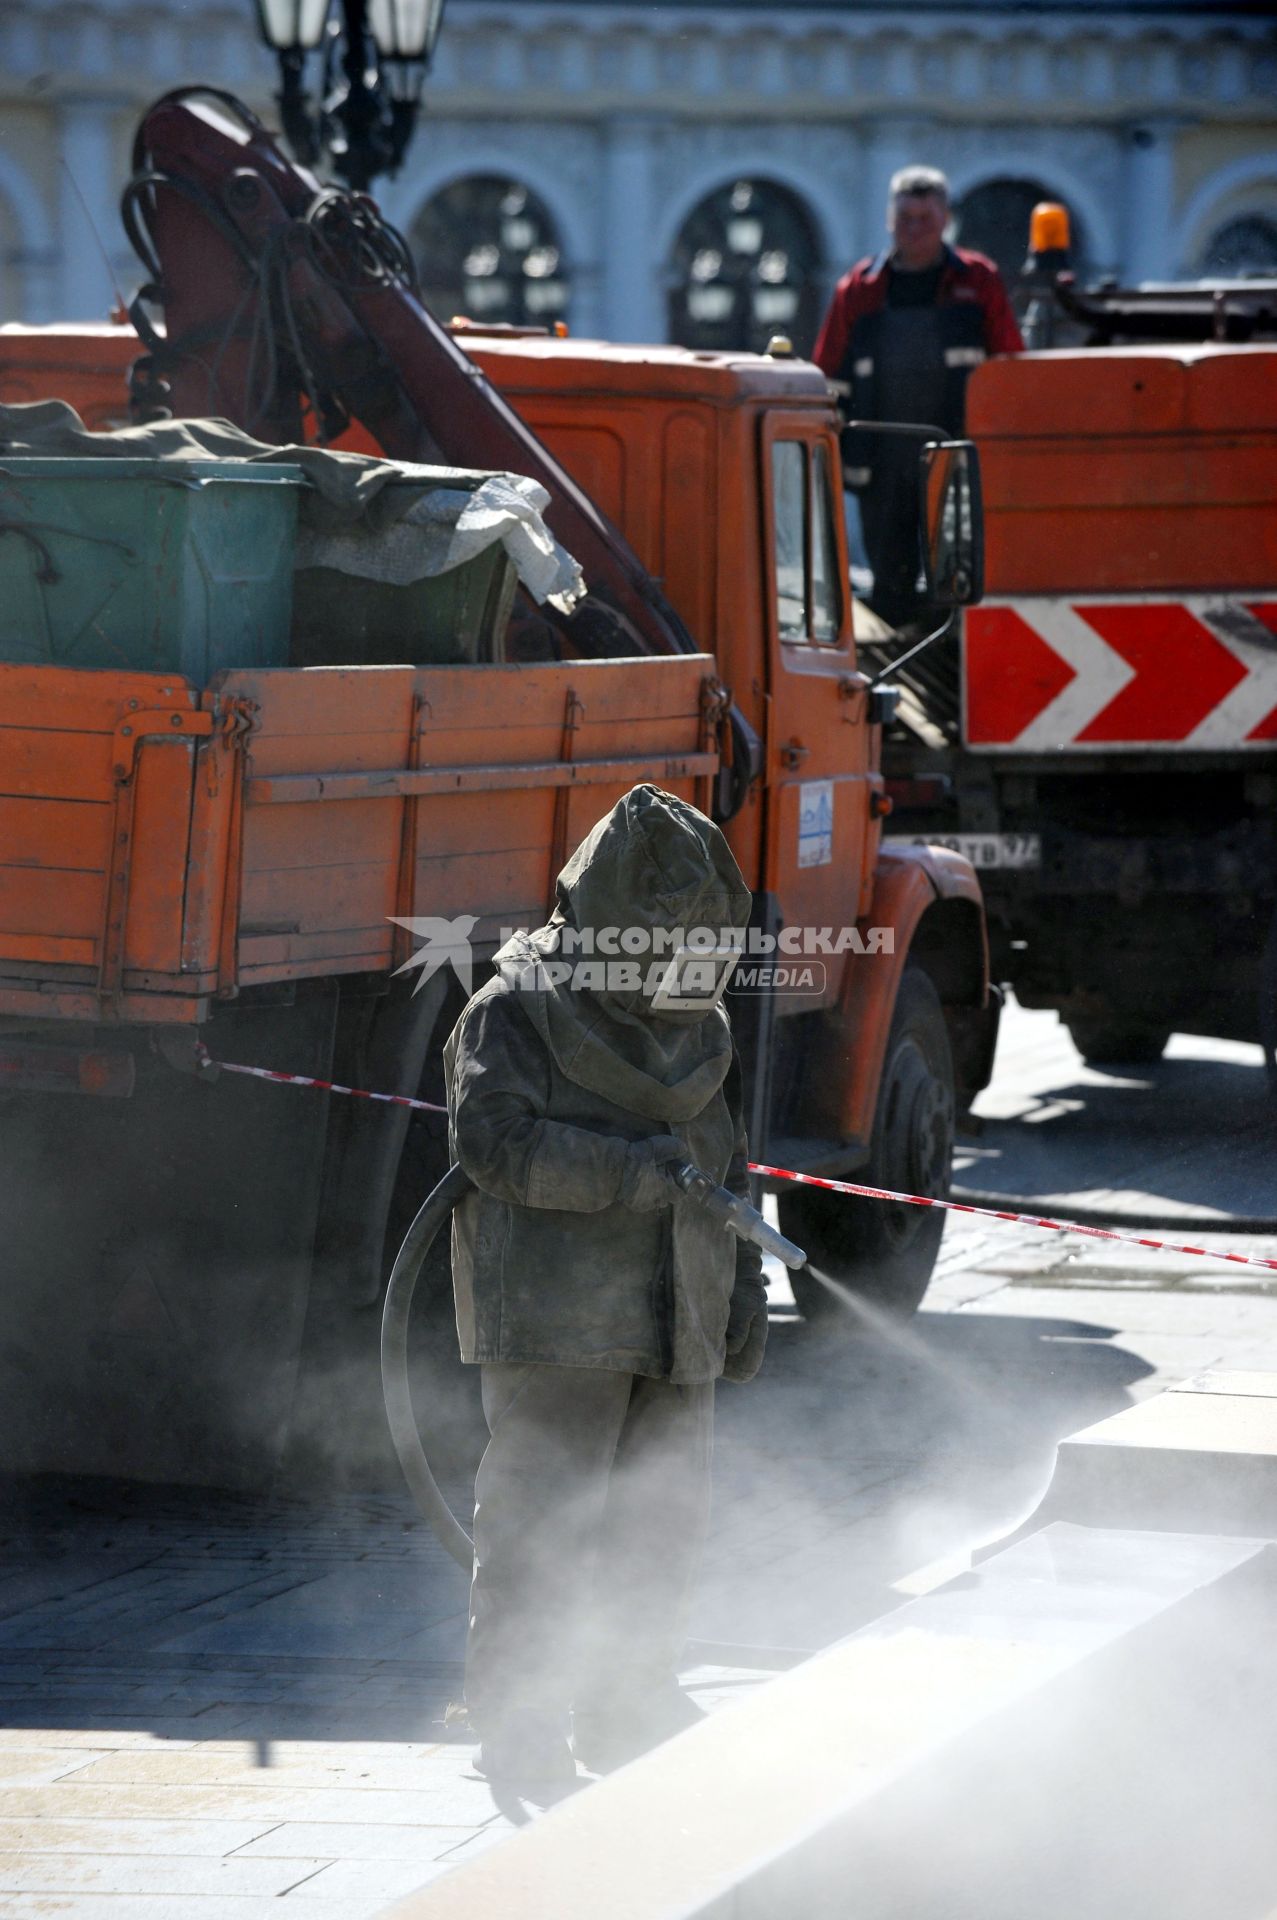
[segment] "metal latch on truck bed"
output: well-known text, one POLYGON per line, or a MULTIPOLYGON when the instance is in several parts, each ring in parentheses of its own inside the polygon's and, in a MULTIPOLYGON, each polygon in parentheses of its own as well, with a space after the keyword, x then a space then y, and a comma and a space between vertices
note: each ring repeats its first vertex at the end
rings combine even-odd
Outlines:
POLYGON ((181 707, 143 709, 130 701, 114 730, 112 757, 115 797, 105 915, 98 985, 100 994, 117 994, 122 984, 127 900, 132 861, 138 749, 145 739, 160 737, 168 739, 208 738, 214 731, 215 714, 181 707))
POLYGON ((188 709, 169 708, 128 711, 116 727, 113 738, 113 771, 117 787, 131 781, 135 768, 137 751, 143 739, 149 737, 207 737, 214 731, 214 714, 188 709))

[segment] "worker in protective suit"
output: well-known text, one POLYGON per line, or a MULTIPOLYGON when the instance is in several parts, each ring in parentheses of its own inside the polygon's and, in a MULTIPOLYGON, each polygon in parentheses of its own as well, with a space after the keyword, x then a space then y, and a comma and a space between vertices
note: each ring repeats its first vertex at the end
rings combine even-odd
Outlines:
POLYGON ((453 1212, 453 1271, 462 1359, 482 1367, 482 1399, 491 1437, 478 1474, 465 1697, 482 1744, 478 1765, 494 1782, 570 1781, 576 1764, 603 1772, 668 1737, 700 1716, 675 1681, 691 1589, 707 1525, 714 1380, 751 1378, 761 1364, 767 1325, 760 1256, 681 1194, 668 1169, 688 1160, 741 1196, 749 1192, 739 1064, 721 997, 733 957, 691 960, 677 947, 679 929, 745 929, 751 898, 723 834, 690 804, 651 786, 637 786, 595 826, 562 870, 550 924, 503 947, 494 978, 470 1000, 445 1048, 451 1148, 475 1185, 453 1212), (612 957, 586 957, 597 934, 612 957))

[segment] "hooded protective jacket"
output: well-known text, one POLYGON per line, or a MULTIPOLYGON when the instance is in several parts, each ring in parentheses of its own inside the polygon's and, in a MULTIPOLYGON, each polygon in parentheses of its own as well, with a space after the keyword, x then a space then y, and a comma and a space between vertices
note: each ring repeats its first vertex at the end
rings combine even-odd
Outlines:
POLYGON ((579 937, 607 931, 742 928, 751 899, 721 832, 693 807, 653 787, 637 787, 590 832, 559 875, 556 912, 546 928, 511 940, 497 957, 498 973, 468 1004, 444 1050, 452 1152, 476 1184, 453 1214, 453 1270, 462 1358, 471 1362, 529 1362, 613 1369, 688 1385, 709 1383, 723 1372, 726 1322, 735 1285, 762 1291, 759 1257, 689 1200, 652 1212, 633 1212, 618 1200, 629 1143, 658 1134, 678 1135, 689 1159, 736 1193, 748 1194, 740 1074, 726 1013, 717 1006, 654 1018, 649 995, 611 979, 600 992, 561 978, 568 960, 583 959, 579 937))

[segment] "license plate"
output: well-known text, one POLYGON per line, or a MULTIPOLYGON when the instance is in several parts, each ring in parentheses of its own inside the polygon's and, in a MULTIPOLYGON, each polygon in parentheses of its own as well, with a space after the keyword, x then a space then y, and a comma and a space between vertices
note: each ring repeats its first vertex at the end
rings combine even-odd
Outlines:
POLYGON ((887 845, 943 846, 964 855, 976 869, 1028 870, 1041 867, 1041 835, 1028 833, 999 833, 977 834, 961 833, 948 835, 940 834, 892 835, 884 838, 887 845))

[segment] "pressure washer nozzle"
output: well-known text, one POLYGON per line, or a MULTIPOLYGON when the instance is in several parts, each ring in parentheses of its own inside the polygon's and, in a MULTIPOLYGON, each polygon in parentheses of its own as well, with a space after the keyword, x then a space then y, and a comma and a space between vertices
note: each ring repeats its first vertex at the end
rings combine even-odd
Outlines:
POLYGON ((805 1251, 774 1229, 761 1213, 744 1200, 718 1185, 692 1163, 681 1163, 670 1168, 676 1183, 688 1197, 694 1199, 740 1238, 749 1241, 761 1250, 778 1258, 790 1269, 802 1268, 808 1260, 805 1251))

